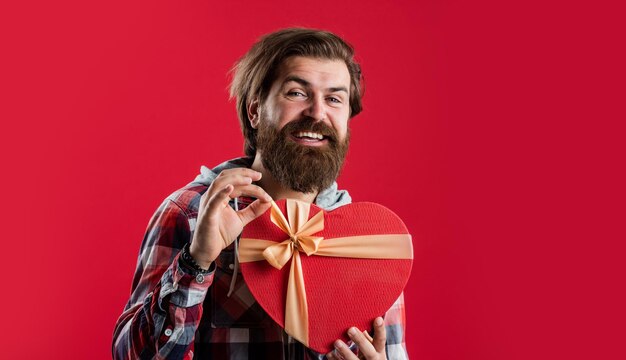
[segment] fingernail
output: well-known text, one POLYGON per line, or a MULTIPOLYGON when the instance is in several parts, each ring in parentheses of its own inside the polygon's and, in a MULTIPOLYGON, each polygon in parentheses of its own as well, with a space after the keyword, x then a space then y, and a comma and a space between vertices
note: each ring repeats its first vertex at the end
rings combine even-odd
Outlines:
POLYGON ((382 326, 383 324, 383 320, 381 318, 377 318, 375 321, 375 325, 378 326, 382 326))
POLYGON ((348 330, 348 334, 352 337, 352 336, 356 335, 357 331, 358 330, 354 327, 353 327, 348 330))
POLYGON ((334 345, 338 349, 344 348, 346 346, 341 340, 337 340, 334 345))

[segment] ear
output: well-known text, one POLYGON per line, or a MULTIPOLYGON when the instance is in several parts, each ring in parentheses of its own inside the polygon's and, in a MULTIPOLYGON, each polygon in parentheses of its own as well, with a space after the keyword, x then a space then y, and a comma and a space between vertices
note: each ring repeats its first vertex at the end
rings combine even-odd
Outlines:
POLYGON ((260 120, 259 111, 259 101, 258 97, 255 97, 247 106, 247 113, 250 124, 253 129, 257 129, 260 120))

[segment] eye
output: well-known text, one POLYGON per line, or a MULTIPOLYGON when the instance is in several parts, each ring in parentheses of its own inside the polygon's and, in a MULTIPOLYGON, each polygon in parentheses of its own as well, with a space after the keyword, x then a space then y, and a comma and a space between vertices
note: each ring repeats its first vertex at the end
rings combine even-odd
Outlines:
POLYGON ((288 92, 287 91, 287 96, 300 97, 307 97, 305 96, 307 95, 302 92, 297 90, 293 90, 288 92))
POLYGON ((328 100, 333 103, 341 104, 342 102, 343 101, 339 98, 335 97, 329 97, 328 100))

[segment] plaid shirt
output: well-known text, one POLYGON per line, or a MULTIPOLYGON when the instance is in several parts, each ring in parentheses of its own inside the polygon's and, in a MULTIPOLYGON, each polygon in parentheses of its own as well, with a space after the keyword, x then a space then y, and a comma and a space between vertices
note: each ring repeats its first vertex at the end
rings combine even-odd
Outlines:
MULTIPOLYGON (((233 275, 234 261, 233 245, 223 250, 213 266, 214 270, 200 283, 179 264, 179 253, 185 244, 191 240, 195 226, 201 195, 207 190, 207 186, 193 183, 170 195, 158 209, 150 221, 142 243, 132 286, 131 296, 115 327, 112 350, 114 359, 273 359, 324 359, 325 355, 314 352, 287 335, 254 300, 241 274, 237 275, 234 290, 231 295, 227 296, 233 275)), ((407 359, 404 338, 405 321, 404 303, 402 295, 385 315, 387 338, 386 350, 389 359, 407 359)))

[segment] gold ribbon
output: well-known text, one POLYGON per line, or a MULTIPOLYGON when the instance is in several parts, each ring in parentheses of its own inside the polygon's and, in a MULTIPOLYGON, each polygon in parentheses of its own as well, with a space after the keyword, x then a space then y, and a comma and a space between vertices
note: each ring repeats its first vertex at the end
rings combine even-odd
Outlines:
POLYGON ((279 243, 272 241, 261 239, 242 238, 239 247, 239 262, 249 262, 265 260, 279 270, 291 259, 291 265, 287 289, 285 315, 285 330, 296 339, 308 347, 309 341, 308 310, 305 286, 300 257, 300 252, 304 252, 308 256, 313 255, 339 257, 383 259, 413 259, 411 238, 410 234, 392 234, 355 236, 326 239, 324 242, 322 237, 312 235, 324 229, 324 223, 323 210, 308 220, 310 208, 308 203, 290 199, 286 199, 287 220, 276 204, 272 202, 270 220, 290 237, 279 243))

